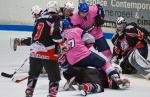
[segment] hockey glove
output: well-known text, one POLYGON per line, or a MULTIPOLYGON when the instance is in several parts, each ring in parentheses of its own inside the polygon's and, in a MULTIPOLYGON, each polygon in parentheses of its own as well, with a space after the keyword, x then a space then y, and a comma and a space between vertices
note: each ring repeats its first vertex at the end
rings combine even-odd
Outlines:
POLYGON ((98 27, 102 26, 103 25, 105 20, 103 18, 101 15, 97 15, 95 18, 95 26, 98 27))

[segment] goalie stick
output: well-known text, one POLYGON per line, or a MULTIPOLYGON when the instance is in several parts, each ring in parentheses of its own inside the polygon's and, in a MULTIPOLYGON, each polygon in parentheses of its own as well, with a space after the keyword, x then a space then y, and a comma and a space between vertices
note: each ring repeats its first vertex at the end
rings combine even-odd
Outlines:
POLYGON ((23 67, 26 62, 27 62, 28 58, 26 58, 19 68, 16 70, 15 70, 13 74, 9 74, 4 72, 1 72, 1 76, 9 78, 11 78, 23 67))

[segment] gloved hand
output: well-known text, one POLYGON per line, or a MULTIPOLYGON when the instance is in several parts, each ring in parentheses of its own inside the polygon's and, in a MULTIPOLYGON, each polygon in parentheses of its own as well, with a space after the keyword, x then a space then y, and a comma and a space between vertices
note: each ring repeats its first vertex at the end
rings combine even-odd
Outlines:
POLYGON ((66 56, 64 54, 60 53, 58 56, 58 61, 60 64, 60 65, 64 64, 66 60, 66 56))
POLYGON ((64 42, 61 46, 60 44, 60 51, 63 55, 64 54, 67 52, 68 48, 66 44, 64 42))
POLYGON ((95 26, 98 27, 102 26, 103 25, 105 21, 101 15, 97 15, 95 18, 95 26))
POLYGON ((117 56, 113 56, 115 57, 112 57, 111 61, 112 65, 118 72, 118 73, 122 73, 122 69, 119 64, 119 61, 121 60, 117 59, 117 56))
POLYGON ((117 56, 113 56, 111 59, 111 63, 119 64, 119 59, 117 59, 117 56))
POLYGON ((122 73, 122 67, 121 69, 120 65, 113 63, 112 62, 112 66, 116 69, 118 73, 122 73))

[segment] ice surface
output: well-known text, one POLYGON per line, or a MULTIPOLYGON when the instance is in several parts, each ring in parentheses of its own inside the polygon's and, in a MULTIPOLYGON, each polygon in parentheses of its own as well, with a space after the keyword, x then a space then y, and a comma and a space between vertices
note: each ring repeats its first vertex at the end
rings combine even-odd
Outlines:
MULTIPOLYGON (((0 68, 0 72, 5 72, 10 73, 10 74, 14 72, 14 70, 18 68, 29 54, 29 47, 19 47, 15 53, 10 47, 10 38, 19 37, 26 37, 31 35, 31 33, 23 32, 20 33, 12 31, 13 32, 4 31, 0 31, 0 63, 1 61, 0 68)), ((86 95, 88 96, 86 97, 150 97, 150 81, 149 81, 138 76, 132 75, 122 75, 129 78, 131 82, 131 87, 127 90, 119 90, 105 89, 105 92, 97 94, 86 95)), ((0 76, 0 97, 23 97, 25 96, 24 93, 26 86, 27 80, 24 81, 20 83, 14 83, 11 79, 0 76)), ((33 97, 46 97, 48 90, 48 82, 47 77, 40 77, 37 83, 37 84, 34 95, 33 97)), ((59 93, 58 93, 57 97, 82 97, 79 91, 63 91, 62 88, 65 82, 66 81, 62 78, 60 85, 59 93)), ((28 75, 26 74, 28 73, 18 73, 17 75, 16 73, 15 79, 22 78, 28 75)), ((28 67, 28 62, 27 62, 23 68, 29 68, 28 67)), ((110 42, 110 40, 108 40, 110 45, 111 45, 112 48, 112 44, 110 42)), ((24 70, 27 72, 27 70, 25 69, 24 70)))

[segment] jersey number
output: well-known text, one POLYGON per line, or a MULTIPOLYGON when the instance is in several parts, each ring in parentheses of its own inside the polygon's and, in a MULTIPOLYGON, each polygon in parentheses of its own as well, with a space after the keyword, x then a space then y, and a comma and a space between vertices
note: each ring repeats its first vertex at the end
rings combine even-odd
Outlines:
POLYGON ((37 32, 34 37, 34 40, 38 40, 40 38, 42 31, 44 27, 44 23, 39 23, 37 27, 37 32))
POLYGON ((67 40, 69 41, 67 42, 69 47, 69 49, 75 46, 75 40, 73 39, 69 39, 71 40, 67 40))

